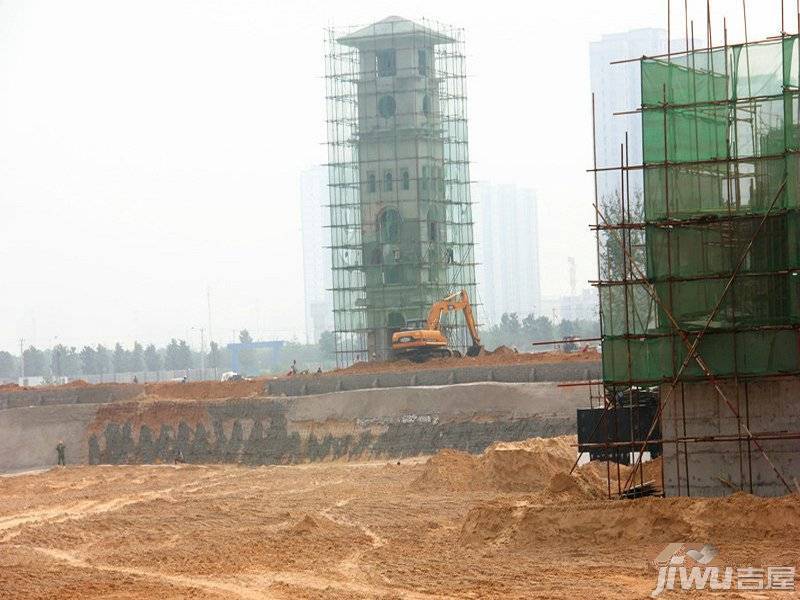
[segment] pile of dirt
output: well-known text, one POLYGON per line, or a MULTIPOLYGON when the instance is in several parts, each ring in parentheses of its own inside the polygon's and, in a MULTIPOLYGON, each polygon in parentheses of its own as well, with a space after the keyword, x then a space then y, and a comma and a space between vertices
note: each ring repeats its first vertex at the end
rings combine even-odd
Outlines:
POLYGON ((228 381, 224 382, 214 381, 203 381, 182 383, 176 382, 145 383, 145 395, 156 398, 198 400, 253 397, 263 393, 266 383, 266 378, 257 378, 250 380, 228 381))
MULTIPOLYGON (((9 383, 0 385, 0 392, 25 391, 35 391, 39 392, 51 390, 55 390, 69 388, 83 388, 92 385, 81 379, 76 379, 62 384, 58 384, 34 386, 21 386, 15 383, 9 383)), ((112 384, 96 384, 99 385, 114 385, 112 384)))
POLYGON ((308 514, 304 514, 301 518, 288 528, 288 532, 294 535, 301 535, 316 534, 326 532, 334 532, 342 527, 330 520, 320 516, 314 517, 308 514))
MULTIPOLYGON (((612 493, 617 491, 617 477, 619 472, 619 481, 624 485, 628 480, 633 469, 633 465, 629 466, 613 462, 599 461, 591 461, 578 467, 578 471, 587 477, 601 482, 606 489, 609 476, 612 482, 612 493)), ((637 470, 631 485, 636 485, 643 482, 653 482, 657 488, 662 489, 662 459, 660 458, 643 462, 637 470)))
POLYGON ((487 489, 487 483, 479 472, 479 457, 451 449, 445 449, 428 459, 421 474, 412 482, 411 487, 416 491, 424 492, 482 490, 487 489))
POLYGON ((495 443, 479 456, 451 450, 442 450, 428 460, 421 473, 410 485, 413 490, 425 493, 471 491, 520 492, 537 492, 554 497, 569 497, 589 498, 598 496, 599 485, 597 481, 580 473, 570 476, 569 471, 575 461, 576 449, 572 446, 576 441, 575 436, 562 436, 553 438, 533 438, 519 442, 503 442, 495 443))
POLYGON ((56 387, 65 388, 81 388, 88 387, 90 384, 84 380, 80 379, 76 379, 63 384, 56 387))
POLYGON ((606 500, 560 504, 522 503, 500 498, 470 509, 462 525, 460 541, 468 545, 480 545, 488 543, 501 543, 520 548, 573 542, 589 545, 651 542, 658 543, 694 539, 712 540, 719 543, 789 536, 796 539, 800 534, 800 497, 794 495, 781 498, 761 498, 742 493, 738 493, 726 498, 701 499, 691 498, 650 498, 628 501, 606 500))
POLYGON ((484 352, 486 356, 506 356, 516 354, 518 354, 518 351, 502 344, 493 350, 484 352))
POLYGON ((505 346, 501 346, 496 349, 475 357, 460 357, 431 359, 422 364, 406 360, 358 362, 348 367, 316 375, 310 375, 306 377, 324 377, 328 375, 337 375, 353 373, 408 372, 423 369, 449 369, 465 367, 541 363, 599 361, 601 357, 597 351, 592 349, 584 352, 565 353, 557 351, 545 352, 517 352, 505 346))

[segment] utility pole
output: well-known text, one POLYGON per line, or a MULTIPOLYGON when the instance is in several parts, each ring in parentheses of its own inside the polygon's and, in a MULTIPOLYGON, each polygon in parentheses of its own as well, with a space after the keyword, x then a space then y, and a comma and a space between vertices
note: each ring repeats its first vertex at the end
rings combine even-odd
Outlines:
POLYGON ((214 375, 214 379, 217 380, 218 376, 217 369, 217 363, 218 361, 217 354, 214 350, 213 342, 212 325, 211 299, 210 294, 210 286, 207 286, 207 297, 208 317, 209 345, 211 352, 211 358, 214 375))
POLYGON ((205 380, 205 342, 204 333, 205 329, 201 327, 192 327, 192 329, 200 332, 200 342, 201 349, 200 353, 201 357, 201 380, 205 380))
POLYGON ((23 384, 25 375, 24 360, 24 352, 23 347, 24 343, 24 339, 20 337, 19 341, 20 345, 20 384, 23 384))

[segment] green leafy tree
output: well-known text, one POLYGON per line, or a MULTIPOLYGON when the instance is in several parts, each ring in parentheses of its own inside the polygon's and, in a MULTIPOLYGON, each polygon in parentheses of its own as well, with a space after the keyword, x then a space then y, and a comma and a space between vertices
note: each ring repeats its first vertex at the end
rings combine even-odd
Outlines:
POLYGON ((205 363, 211 368, 215 368, 219 371, 230 370, 230 354, 226 347, 220 347, 217 342, 212 341, 210 345, 210 349, 205 363))
POLYGON ((52 348, 50 358, 51 372, 56 377, 61 377, 65 375, 65 367, 67 348, 62 344, 58 344, 52 348))
MULTIPOLYGON (((620 282, 624 279, 640 279, 646 272, 646 254, 645 233, 643 229, 633 229, 626 227, 614 227, 600 231, 599 239, 600 245, 599 251, 600 273, 601 279, 614 282, 620 282)), ((623 285, 606 286, 601 288, 603 312, 608 323, 612 321, 619 324, 627 323, 630 332, 641 332, 655 326, 655 304, 645 286, 639 283, 623 285), (626 305, 628 313, 626 321, 626 305)), ((644 218, 643 198, 641 190, 635 190, 630 200, 630 206, 623 207, 618 191, 601 199, 600 208, 603 218, 599 220, 601 225, 616 226, 622 224, 642 222, 644 218)), ((616 333, 625 333, 622 326, 616 333)))
POLYGON ((533 342, 549 341, 554 339, 554 329, 552 321, 545 316, 536 317, 532 314, 530 314, 522 320, 522 327, 527 344, 525 344, 526 348, 533 342))
POLYGON ((161 357, 153 344, 149 344, 144 351, 144 360, 147 370, 155 372, 161 370, 162 366, 162 361, 161 357))
POLYGON ((30 347, 23 352, 24 364, 24 374, 26 377, 47 376, 47 362, 45 353, 31 345, 30 347))
POLYGON ((101 376, 111 372, 112 366, 112 356, 110 350, 101 344, 98 344, 95 351, 97 367, 97 374, 101 376))
POLYGON ((112 360, 113 364, 114 373, 123 373, 129 371, 128 364, 128 358, 126 350, 125 350, 118 341, 115 346, 112 360))
POLYGON ((180 353, 178 341, 173 337, 166 348, 164 364, 167 370, 176 370, 180 369, 180 353))
POLYGON ((10 353, 6 351, 0 351, 0 378, 8 379, 17 377, 19 368, 18 366, 17 359, 10 353))
POLYGON ((81 372, 81 366, 80 357, 75 346, 70 346, 67 350, 64 361, 64 372, 66 376, 74 378, 80 376, 81 372))
POLYGON ((62 377, 64 376, 75 377, 79 375, 81 371, 80 359, 75 347, 67 347, 62 344, 58 344, 51 349, 50 356, 50 363, 51 373, 56 377, 62 377))
POLYGON ((193 356, 190 348, 185 340, 180 340, 178 346, 178 369, 188 369, 192 368, 193 364, 193 356))
POLYGON ((318 343, 320 353, 324 359, 331 360, 335 360, 335 334, 330 331, 323 331, 320 335, 318 343))
POLYGON ((137 340, 134 343, 133 349, 129 356, 129 369, 133 372, 140 372, 145 370, 144 350, 141 344, 137 340))
POLYGON ((89 375, 94 375, 99 373, 98 369, 97 354, 94 348, 88 346, 84 346, 80 353, 80 359, 83 373, 89 375))
MULTIPOLYGON (((256 374, 258 370, 257 356, 254 349, 247 348, 239 351, 239 361, 243 372, 247 374, 256 374)), ((239 338, 240 343, 246 344, 254 342, 247 329, 245 329, 240 331, 239 338)))

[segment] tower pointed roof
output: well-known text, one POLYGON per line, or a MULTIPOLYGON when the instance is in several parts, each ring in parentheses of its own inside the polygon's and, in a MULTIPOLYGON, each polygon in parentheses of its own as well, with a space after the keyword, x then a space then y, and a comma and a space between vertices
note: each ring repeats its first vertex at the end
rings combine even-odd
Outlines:
POLYGON ((358 47, 374 43, 376 38, 404 36, 420 36, 434 44, 451 43, 455 40, 434 30, 399 16, 389 16, 383 19, 343 37, 338 38, 337 42, 354 47, 358 47))

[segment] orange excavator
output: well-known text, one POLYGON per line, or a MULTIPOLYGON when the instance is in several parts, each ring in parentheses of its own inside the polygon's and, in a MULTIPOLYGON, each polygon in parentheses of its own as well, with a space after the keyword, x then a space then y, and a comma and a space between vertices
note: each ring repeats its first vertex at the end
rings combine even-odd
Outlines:
POLYGON ((404 329, 393 334, 392 339, 392 349, 395 359, 407 358, 415 362, 423 362, 431 358, 439 357, 462 356, 459 352, 450 349, 448 340, 440 329, 440 323, 443 312, 448 311, 461 310, 464 314, 465 320, 472 339, 472 344, 467 350, 467 356, 478 356, 483 350, 469 299, 466 291, 462 290, 432 304, 426 320, 408 321, 404 329))

